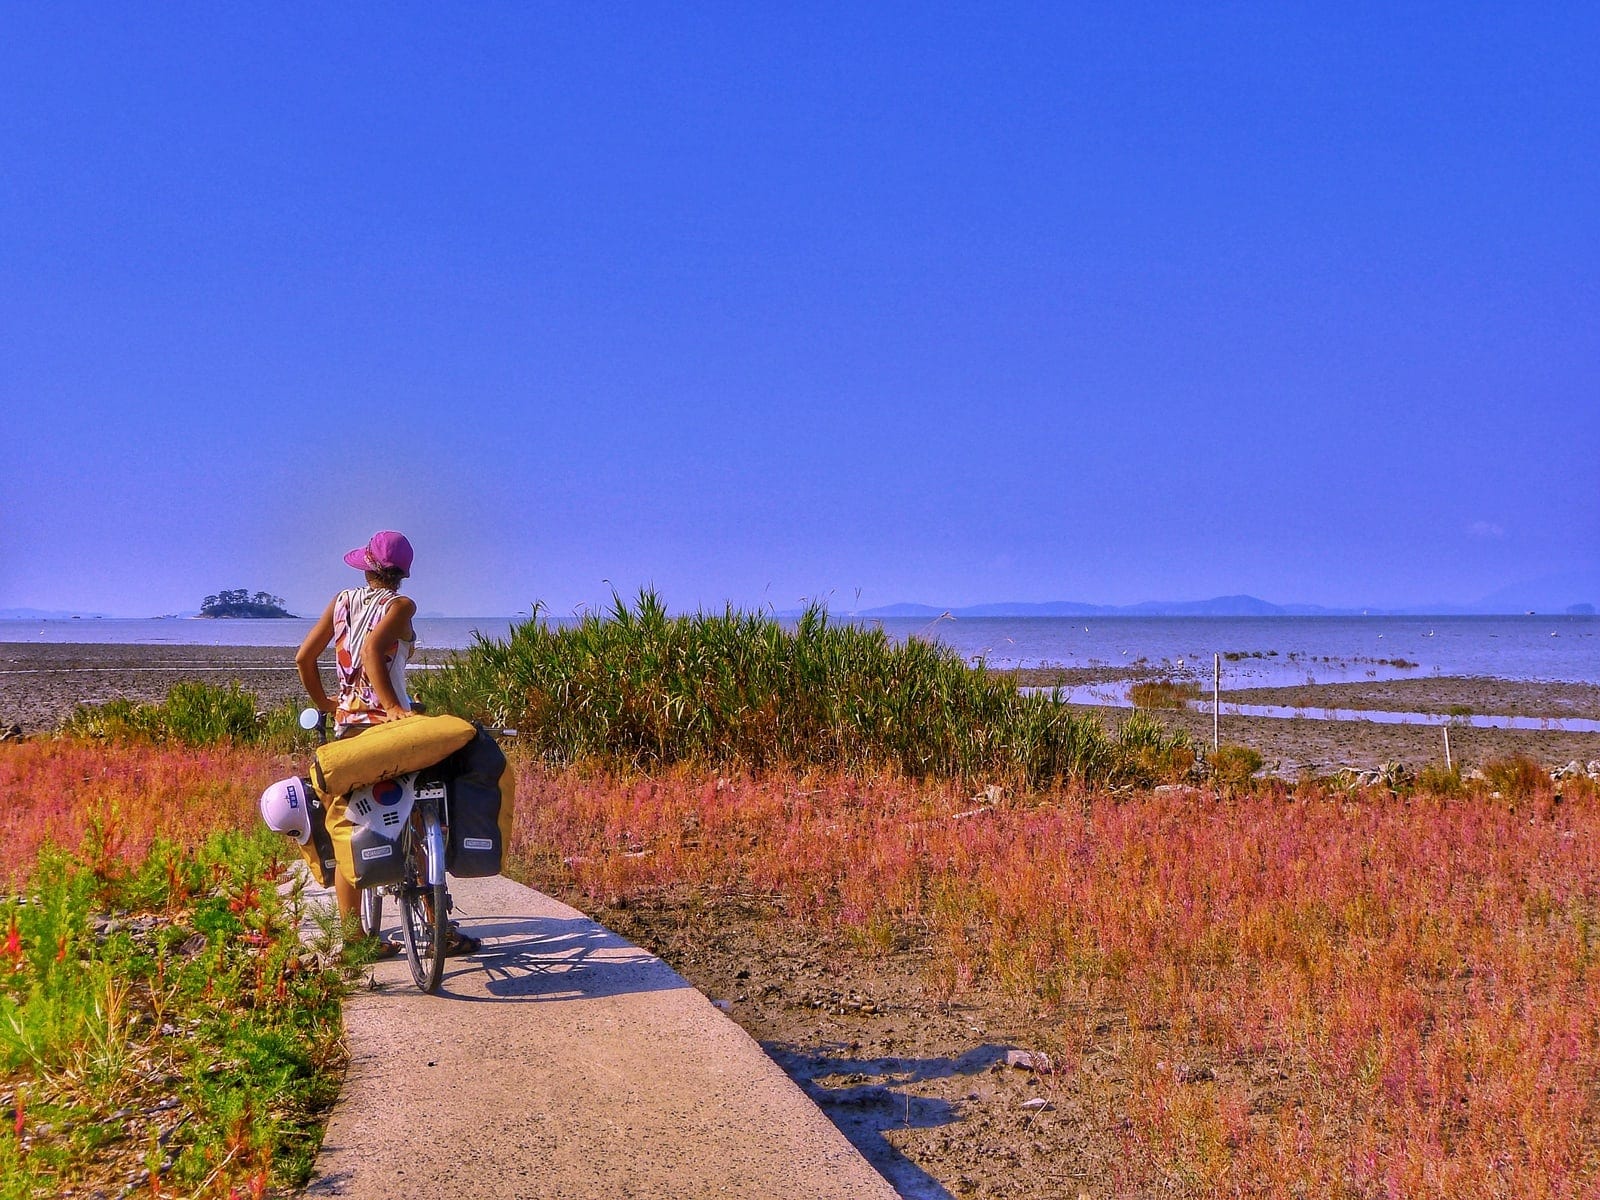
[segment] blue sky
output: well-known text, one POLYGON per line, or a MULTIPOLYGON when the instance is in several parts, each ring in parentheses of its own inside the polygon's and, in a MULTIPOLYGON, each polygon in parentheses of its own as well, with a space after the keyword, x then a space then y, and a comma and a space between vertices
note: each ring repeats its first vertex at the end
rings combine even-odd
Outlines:
POLYGON ((140 615, 189 609, 219 587, 268 589, 311 611, 351 577, 339 557, 379 527, 404 529, 418 547, 412 590, 423 609, 468 614, 569 607, 654 583, 674 605, 933 602, 1069 599, 1114 603, 1250 592, 1278 601, 1386 605, 1469 600, 1530 580, 1600 581, 1600 11, 1590 6, 995 6, 5 5, 0 17, 0 604, 140 615))

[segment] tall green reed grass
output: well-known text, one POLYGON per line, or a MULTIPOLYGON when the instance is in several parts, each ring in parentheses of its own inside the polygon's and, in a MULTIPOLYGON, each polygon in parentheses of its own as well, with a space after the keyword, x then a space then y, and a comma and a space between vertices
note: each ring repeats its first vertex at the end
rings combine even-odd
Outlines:
POLYGON ((896 769, 912 777, 1007 778, 1036 787, 1062 780, 1137 781, 1164 770, 1163 759, 1183 760, 1184 739, 1137 715, 1111 733, 1094 718, 1075 713, 1053 693, 1021 694, 1010 682, 964 662, 950 649, 914 638, 895 644, 880 630, 833 622, 819 605, 808 608, 791 627, 766 614, 734 610, 671 617, 656 593, 645 589, 631 605, 617 596, 609 608, 563 628, 546 623, 538 609, 503 640, 478 636, 469 651, 425 678, 416 691, 431 709, 518 728, 526 745, 552 764, 606 759, 646 767, 682 762, 729 763, 756 770, 782 765, 896 769))

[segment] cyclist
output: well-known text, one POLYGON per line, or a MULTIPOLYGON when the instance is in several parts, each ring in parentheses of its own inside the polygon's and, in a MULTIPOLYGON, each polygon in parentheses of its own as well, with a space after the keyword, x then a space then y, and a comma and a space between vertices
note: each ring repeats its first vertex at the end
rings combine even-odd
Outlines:
MULTIPOLYGON (((345 563, 365 573, 365 587, 342 590, 332 599, 297 651, 296 664, 305 691, 318 710, 334 715, 336 738, 352 737, 373 725, 414 716, 405 684, 405 665, 415 645, 415 601, 398 593, 402 581, 409 577, 415 554, 409 540, 399 532, 386 530, 374 533, 366 544, 345 554, 345 563), (323 686, 318 660, 331 643, 335 648, 335 665, 339 683, 337 700, 329 697, 323 686)), ((341 872, 335 872, 335 892, 341 919, 347 926, 355 920, 359 904, 359 889, 341 872)), ((478 949, 478 941, 463 934, 452 924, 448 954, 468 954, 478 949)), ((395 944, 380 941, 374 949, 383 956, 398 952, 395 944)))
MULTIPOLYGON (((297 651, 296 664, 303 687, 317 709, 334 716, 336 738, 351 736, 374 724, 411 717, 411 704, 405 688, 404 669, 416 641, 413 624, 416 602, 399 594, 400 583, 409 576, 415 555, 409 540, 399 532, 384 529, 344 556, 345 563, 365 573, 365 587, 343 589, 332 599, 297 651), (338 681, 337 699, 328 697, 317 662, 331 643, 335 646, 335 664, 338 681)), ((359 889, 341 873, 336 874, 335 889, 340 916, 347 922, 354 917, 359 903, 359 889)))

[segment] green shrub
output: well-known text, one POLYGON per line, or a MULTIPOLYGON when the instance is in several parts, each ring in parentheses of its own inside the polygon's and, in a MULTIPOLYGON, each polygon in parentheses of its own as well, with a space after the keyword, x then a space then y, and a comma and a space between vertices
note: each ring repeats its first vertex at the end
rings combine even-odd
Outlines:
POLYGON ((1484 764, 1483 771, 1489 786, 1507 799, 1519 800, 1532 798, 1542 791, 1550 789, 1551 781, 1547 773, 1535 762, 1521 755, 1493 759, 1484 764))
POLYGON ((241 744, 265 744, 288 748, 299 735, 296 710, 290 703, 258 716, 258 698, 235 683, 224 687, 196 681, 174 683, 163 702, 149 703, 117 698, 98 705, 78 704, 63 724, 62 731, 71 735, 107 740, 136 740, 197 746, 229 741, 241 744))
POLYGON ((1210 771, 1213 779, 1220 784, 1232 787, 1242 787, 1262 768, 1264 761, 1261 755, 1252 748, 1234 744, 1224 744, 1211 753, 1209 760, 1210 771))
POLYGON ((1418 773, 1415 781, 1417 790, 1424 793, 1442 796, 1454 796, 1460 794, 1465 790, 1459 766, 1445 767, 1441 765, 1430 765, 1422 768, 1418 773))
POLYGON ((1179 780, 1188 775, 1195 765, 1197 756, 1187 736, 1181 731, 1168 731, 1157 720, 1146 713, 1136 711, 1125 719, 1118 728, 1116 739, 1117 747, 1126 760, 1126 773, 1130 781, 1147 783, 1179 780))

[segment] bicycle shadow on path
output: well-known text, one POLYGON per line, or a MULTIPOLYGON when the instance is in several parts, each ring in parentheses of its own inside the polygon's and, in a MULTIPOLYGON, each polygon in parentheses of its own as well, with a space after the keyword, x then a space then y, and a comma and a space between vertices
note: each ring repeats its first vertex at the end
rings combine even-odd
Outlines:
POLYGON ((475 1003, 542 1002, 604 999, 625 994, 683 989, 691 986, 659 958, 586 919, 499 915, 481 920, 461 919, 460 930, 484 942, 477 953, 448 960, 439 997, 475 1003), (471 988, 455 987, 451 984, 461 976, 470 976, 471 988))

